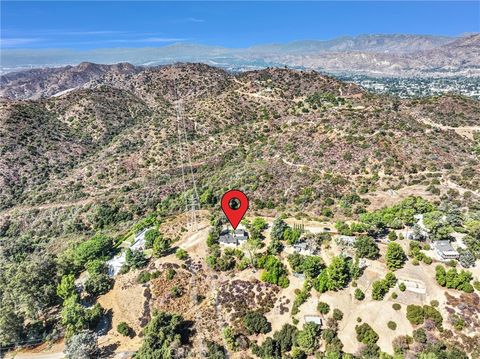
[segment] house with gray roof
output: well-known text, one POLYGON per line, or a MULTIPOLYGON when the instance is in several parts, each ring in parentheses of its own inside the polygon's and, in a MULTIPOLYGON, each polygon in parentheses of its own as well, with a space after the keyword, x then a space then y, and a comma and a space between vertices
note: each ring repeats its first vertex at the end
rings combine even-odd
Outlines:
POLYGON ((248 238, 248 234, 244 229, 238 228, 237 229, 233 231, 233 232, 227 229, 223 230, 220 234, 220 236, 219 240, 220 244, 237 246, 245 242, 248 238))
POLYGON ((306 241, 300 240, 302 241, 297 241, 297 242, 293 244, 293 247, 294 251, 303 255, 312 255, 313 252, 309 245, 306 241))
POLYGON ((452 246, 448 240, 441 240, 439 241, 435 241, 434 244, 435 253, 436 253, 440 260, 449 260, 453 259, 458 260, 459 258, 459 254, 452 246))

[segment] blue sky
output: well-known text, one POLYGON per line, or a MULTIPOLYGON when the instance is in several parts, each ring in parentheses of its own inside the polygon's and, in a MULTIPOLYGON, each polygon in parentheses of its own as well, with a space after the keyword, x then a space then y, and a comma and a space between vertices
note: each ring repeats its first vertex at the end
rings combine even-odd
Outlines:
POLYGON ((275 43, 309 39, 329 39, 344 35, 383 33, 433 34, 438 35, 457 35, 467 32, 480 32, 480 1, 466 2, 395 2, 391 1, 379 2, 193 2, 75 2, 71 1, 43 2, 15 2, 1 1, 1 43, 3 48, 62 48, 81 49, 162 46, 181 41, 230 47, 246 47, 257 44, 275 43))

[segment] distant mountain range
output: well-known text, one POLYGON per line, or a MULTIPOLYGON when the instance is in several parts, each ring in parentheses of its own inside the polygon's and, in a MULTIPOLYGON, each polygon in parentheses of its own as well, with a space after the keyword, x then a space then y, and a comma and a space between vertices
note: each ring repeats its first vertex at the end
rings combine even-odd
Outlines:
POLYGON ((332 73, 363 74, 377 76, 419 76, 424 77, 467 76, 480 76, 480 34, 470 34, 458 37, 435 36, 425 35, 364 35, 353 37, 347 36, 325 41, 317 40, 297 41, 284 44, 259 45, 248 48, 236 49, 188 43, 179 43, 157 48, 133 48, 100 49, 84 51, 57 49, 3 49, 1 56, 2 63, 1 68, 2 73, 16 71, 31 68, 75 65, 85 61, 110 64, 124 62, 142 66, 160 65, 175 62, 202 62, 231 70, 239 71, 272 66, 286 66, 311 69, 332 73))

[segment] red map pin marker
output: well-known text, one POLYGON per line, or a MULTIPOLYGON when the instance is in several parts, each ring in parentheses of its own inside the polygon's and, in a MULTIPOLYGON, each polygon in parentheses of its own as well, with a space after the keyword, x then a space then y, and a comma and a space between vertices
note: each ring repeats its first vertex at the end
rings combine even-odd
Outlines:
POLYGON ((224 194, 221 201, 221 205, 222 209, 233 228, 235 230, 244 216, 249 207, 249 203, 248 199, 244 193, 238 190, 230 190, 224 194), (239 205, 233 208, 231 207, 233 200, 237 200, 239 205))

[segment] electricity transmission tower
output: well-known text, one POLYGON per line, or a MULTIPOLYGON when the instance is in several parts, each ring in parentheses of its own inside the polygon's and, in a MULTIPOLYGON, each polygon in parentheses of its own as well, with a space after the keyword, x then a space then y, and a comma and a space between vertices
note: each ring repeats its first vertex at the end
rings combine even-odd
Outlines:
POLYGON ((182 182, 182 188, 186 196, 185 203, 185 212, 188 214, 187 219, 187 228, 189 228, 193 231, 197 231, 197 212, 200 208, 199 199, 193 167, 192 163, 191 154, 188 148, 188 142, 187 129, 182 99, 178 95, 175 79, 174 81, 174 87, 177 100, 175 102, 175 108, 177 124, 179 156, 181 164, 182 182), (188 197, 186 191, 191 189, 192 194, 188 197))

